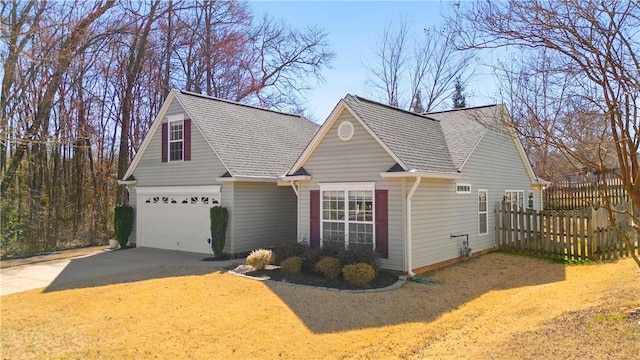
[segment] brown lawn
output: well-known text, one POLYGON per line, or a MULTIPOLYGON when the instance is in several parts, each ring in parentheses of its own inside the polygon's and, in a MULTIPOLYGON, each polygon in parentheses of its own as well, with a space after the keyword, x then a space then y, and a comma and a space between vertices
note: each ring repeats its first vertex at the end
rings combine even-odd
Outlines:
POLYGON ((566 266, 526 257, 493 253, 423 275, 439 284, 434 286, 409 282, 398 290, 376 293, 343 293, 251 280, 224 273, 167 277, 167 271, 141 274, 141 278, 158 277, 151 280, 122 283, 117 278, 101 280, 113 285, 93 287, 81 284, 72 289, 44 293, 39 290, 1 297, 1 353, 3 358, 117 358, 202 359, 206 358, 271 359, 278 358, 301 359, 336 358, 358 359, 381 358, 487 359, 634 359, 640 352, 640 319, 624 310, 640 307, 640 273, 631 260, 575 266, 566 266))

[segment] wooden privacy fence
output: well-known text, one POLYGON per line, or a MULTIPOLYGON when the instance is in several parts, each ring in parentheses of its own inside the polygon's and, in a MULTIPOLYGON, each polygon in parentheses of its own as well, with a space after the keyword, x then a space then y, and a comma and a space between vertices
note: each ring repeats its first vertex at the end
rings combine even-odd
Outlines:
MULTIPOLYGON (((531 209, 525 209, 511 208, 508 203, 500 202, 496 206, 496 244, 499 248, 504 250, 572 260, 597 260, 610 259, 630 256, 630 252, 621 236, 608 223, 608 215, 605 209, 582 208, 569 210, 551 210, 539 211, 531 209)), ((619 214, 617 218, 617 227, 626 231, 631 237, 635 254, 640 254, 640 241, 631 230, 631 216, 619 214)), ((619 206, 631 206, 626 203, 619 206)))
MULTIPOLYGON (((581 207, 586 207, 601 206, 604 202, 602 198, 604 194, 604 183, 605 179, 601 178, 583 176, 582 178, 553 179, 552 184, 544 190, 544 205, 545 209, 575 209, 581 207), (588 177, 589 181, 584 180, 588 177)), ((614 204, 625 203, 629 201, 629 196, 625 189, 621 179, 612 177, 606 177, 607 193, 610 202, 614 204)))

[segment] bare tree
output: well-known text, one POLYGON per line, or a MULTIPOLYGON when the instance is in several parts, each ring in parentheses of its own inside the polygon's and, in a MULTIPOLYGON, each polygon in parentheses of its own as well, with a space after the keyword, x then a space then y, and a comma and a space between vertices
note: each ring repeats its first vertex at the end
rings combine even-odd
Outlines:
POLYGON ((0 205, 0 255, 36 253, 74 245, 89 245, 110 237, 113 205, 127 201, 116 182, 123 174, 155 118, 170 88, 179 87, 232 100, 302 111, 304 91, 321 79, 321 71, 328 67, 333 56, 326 45, 326 32, 317 28, 295 29, 266 17, 255 19, 244 1, 170 0, 71 2, 59 2, 0 0, 0 51, 2 82, 0 89, 1 184, 0 205))
MULTIPOLYGON (((469 49, 515 46, 525 51, 545 48, 551 61, 545 62, 545 68, 531 67, 530 71, 538 73, 546 72, 560 78, 565 85, 563 92, 554 94, 555 107, 562 115, 558 119, 537 127, 541 136, 561 152, 576 168, 587 167, 595 169, 602 174, 609 174, 621 180, 632 201, 632 210, 618 212, 609 201, 607 182, 603 183, 603 195, 611 226, 622 236, 639 268, 640 262, 633 250, 631 237, 640 238, 640 217, 637 212, 640 207, 640 122, 638 115, 640 88, 639 60, 640 40, 637 33, 640 26, 640 3, 609 0, 561 1, 533 1, 511 1, 507 3, 481 2, 469 9, 462 9, 457 19, 460 46, 469 49), (588 154, 574 147, 575 132, 594 132, 592 153, 588 154), (630 216, 634 225, 631 231, 617 226, 617 218, 630 216), (608 163, 611 154, 615 154, 615 168, 611 168, 608 163), (587 110, 580 113, 568 111, 580 108, 587 110)), ((528 123, 535 126, 536 120, 528 123)))
POLYGON ((453 92, 456 79, 460 79, 461 84, 465 83, 472 74, 467 72, 474 57, 473 51, 459 52, 454 45, 454 32, 448 27, 424 29, 422 36, 415 38, 411 36, 407 22, 403 20, 395 32, 388 26, 384 31, 381 39, 375 46, 373 53, 373 62, 365 65, 369 73, 368 85, 376 91, 380 99, 390 105, 406 109, 421 108, 428 112, 437 108, 450 98, 453 92), (417 104, 418 99, 423 103, 417 104))

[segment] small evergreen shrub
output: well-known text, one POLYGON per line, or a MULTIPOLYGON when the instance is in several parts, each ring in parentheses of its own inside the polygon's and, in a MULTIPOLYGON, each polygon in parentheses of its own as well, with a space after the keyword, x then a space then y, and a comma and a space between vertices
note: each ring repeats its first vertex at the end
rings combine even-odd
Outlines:
POLYGON ((134 211, 132 207, 127 205, 119 205, 115 207, 114 214, 114 228, 117 239, 120 245, 121 249, 126 249, 130 234, 133 228, 134 216, 134 211))
POLYGON ((369 264, 363 263, 358 263, 356 264, 345 265, 342 271, 344 279, 351 284, 360 287, 364 287, 370 283, 375 277, 375 273, 373 268, 369 264))
POLYGON ((216 257, 222 257, 226 239, 226 232, 228 221, 228 210, 224 207, 217 206, 210 208, 210 217, 211 247, 213 252, 216 257))
POLYGON ((282 261, 280 265, 281 267, 281 272, 287 275, 293 275, 298 274, 301 270, 303 261, 301 257, 296 256, 288 258, 282 261))
POLYGON ((341 267, 339 259, 334 257, 323 257, 320 261, 316 263, 315 268, 316 271, 331 279, 337 278, 341 272, 341 267))
POLYGON ((338 257, 342 250, 339 246, 334 243, 326 243, 320 248, 308 248, 307 252, 302 255, 303 259, 303 271, 314 271, 317 263, 325 257, 338 257))
POLYGON ((274 251, 274 263, 280 266, 283 261, 292 257, 302 257, 309 250, 309 246, 304 243, 291 243, 289 244, 281 245, 276 247, 274 251))
POLYGON ((247 257, 246 261, 247 265, 250 265, 254 267, 259 270, 265 268, 265 266, 271 264, 273 259, 273 254, 271 250, 259 249, 251 252, 247 257))
POLYGON ((375 274, 377 274, 379 269, 379 255, 375 251, 370 245, 362 246, 354 245, 356 246, 351 246, 347 249, 341 252, 339 258, 342 264, 349 265, 349 264, 364 263, 369 264, 374 270, 375 274))

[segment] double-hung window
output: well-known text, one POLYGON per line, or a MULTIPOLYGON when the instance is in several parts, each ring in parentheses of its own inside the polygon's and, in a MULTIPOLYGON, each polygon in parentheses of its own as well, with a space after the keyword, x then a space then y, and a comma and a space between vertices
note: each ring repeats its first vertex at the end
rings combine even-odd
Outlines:
POLYGON ((488 196, 488 190, 478 190, 478 209, 479 231, 479 235, 484 235, 488 234, 488 214, 487 210, 488 196))
POLYGON ((168 149, 169 157, 169 161, 184 161, 184 120, 180 119, 181 120, 170 120, 168 124, 169 134, 168 149))
POLYGON ((372 184, 364 183, 362 184, 321 184, 321 233, 322 245, 334 244, 340 247, 363 247, 374 248, 375 244, 374 188, 372 184))
POLYGON ((524 209, 524 191, 522 190, 506 190, 505 193, 504 201, 506 202, 510 209, 514 209, 515 205, 519 211, 520 210, 524 209))

